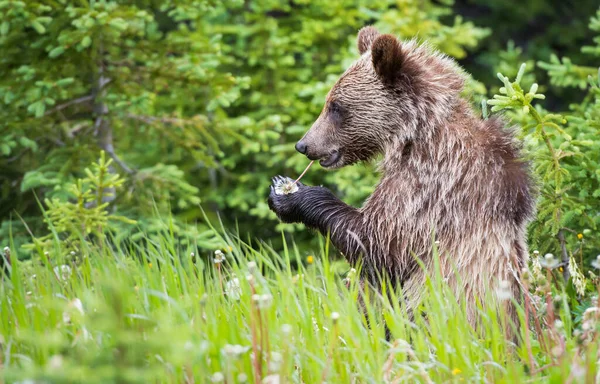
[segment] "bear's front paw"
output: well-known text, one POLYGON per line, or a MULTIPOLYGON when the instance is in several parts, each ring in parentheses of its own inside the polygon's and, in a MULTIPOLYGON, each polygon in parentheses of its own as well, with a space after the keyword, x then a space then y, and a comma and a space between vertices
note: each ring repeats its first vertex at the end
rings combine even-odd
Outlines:
POLYGON ((298 209, 298 204, 300 192, 306 187, 301 183, 286 177, 277 176, 272 179, 272 183, 268 200, 268 204, 270 208, 278 217, 282 222, 289 223, 300 222, 300 215, 298 209))

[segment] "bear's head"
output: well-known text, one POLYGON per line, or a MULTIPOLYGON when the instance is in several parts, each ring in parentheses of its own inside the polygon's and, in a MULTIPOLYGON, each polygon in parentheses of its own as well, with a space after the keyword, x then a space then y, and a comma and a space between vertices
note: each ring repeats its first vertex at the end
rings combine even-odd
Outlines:
POLYGON ((322 112, 311 128, 296 145, 296 150, 313 160, 319 160, 324 168, 338 168, 361 161, 366 161, 385 151, 388 144, 396 142, 405 143, 427 135, 434 125, 444 120, 463 86, 463 75, 452 60, 413 41, 402 44, 395 36, 379 33, 374 27, 364 27, 359 31, 357 43, 361 57, 348 68, 329 92, 322 112))

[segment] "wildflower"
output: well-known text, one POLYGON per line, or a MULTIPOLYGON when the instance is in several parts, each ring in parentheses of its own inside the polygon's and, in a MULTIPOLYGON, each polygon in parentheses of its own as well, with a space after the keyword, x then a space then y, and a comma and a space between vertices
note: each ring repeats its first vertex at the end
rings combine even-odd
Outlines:
POLYGON ((556 329, 560 330, 564 328, 564 325, 562 321, 557 319, 557 321, 556 319, 554 325, 556 329))
POLYGON ((452 371, 452 375, 457 375, 461 373, 463 373, 461 372, 463 371, 458 368, 454 368, 452 371))
POLYGON ((556 345, 551 349, 551 353, 554 357, 558 357, 562 355, 563 349, 560 345, 556 345))
POLYGON ((241 296, 241 289, 240 285, 239 280, 238 278, 234 278, 226 283, 225 288, 225 294, 229 297, 234 300, 239 300, 241 296))
POLYGON ((273 374, 265 377, 264 378, 262 381, 263 384, 279 384, 280 382, 280 376, 277 374, 273 374))
POLYGON ((591 263, 594 268, 596 269, 600 269, 600 255, 598 255, 595 260, 591 263))
POLYGON ((577 236, 578 239, 581 240, 583 239, 583 234, 582 233, 578 233, 577 236))
POLYGON ((71 267, 67 265, 61 265, 53 268, 54 273, 57 278, 57 279, 65 281, 69 279, 71 275, 72 271, 71 272, 71 267))
POLYGON ((258 308, 261 309, 266 309, 270 307, 272 303, 272 299, 273 299, 272 295, 268 294, 262 294, 264 295, 260 295, 258 302, 258 308))
POLYGON ((559 260, 554 257, 551 253, 547 253, 544 257, 539 260, 541 265, 545 268, 549 269, 553 269, 557 267, 559 264, 559 260))
POLYGON ((356 275, 356 270, 355 268, 351 268, 347 274, 346 278, 350 280, 352 280, 356 275))
POLYGON ((148 264, 149 269, 150 268, 152 268, 152 264, 150 261, 148 264))
POLYGON ((257 269, 257 265, 256 262, 252 261, 248 263, 247 266, 250 273, 254 273, 257 269))
POLYGON ((251 284, 253 284, 254 280, 254 276, 252 274, 248 274, 246 277, 246 280, 251 284))
POLYGON ((239 383, 243 383, 247 382, 248 378, 246 374, 244 373, 240 373, 237 377, 237 379, 239 383))
POLYGON ((270 356, 269 365, 269 371, 272 372, 278 372, 280 368, 283 361, 283 357, 281 353, 272 351, 270 356))
POLYGON ((299 187, 294 181, 288 178, 278 178, 274 183, 274 190, 277 195, 283 195, 292 194, 298 191, 299 187))
POLYGON ((191 258, 194 258, 195 257, 195 253, 193 252, 191 252, 190 255, 191 258))
POLYGON ((231 253, 233 250, 234 249, 230 246, 228 246, 227 249, 227 251, 231 253))
POLYGON ((314 261, 314 257, 312 255, 308 255, 310 256, 307 256, 306 260, 308 264, 312 264, 314 261))
POLYGON ((219 383, 224 381, 224 375, 220 372, 215 372, 212 376, 211 381, 214 383, 219 383))
POLYGON ((76 298, 69 303, 69 307, 77 309, 81 314, 84 314, 83 306, 81 300, 77 298, 76 298))
POLYGON ((4 247, 3 251, 6 258, 6 259, 10 259, 11 250, 10 249, 7 245, 6 247, 4 247))
POLYGON ((292 326, 288 324, 283 324, 281 328, 282 333, 286 334, 286 335, 290 334, 292 330, 292 326))
POLYGON ((504 280, 500 281, 499 286, 496 290, 496 294, 498 299, 502 301, 508 300, 513 297, 512 296, 511 288, 510 284, 507 280, 504 280))
POLYGON ((221 352, 225 355, 229 357, 236 358, 247 352, 250 348, 250 347, 238 345, 233 345, 227 344, 222 348, 221 352))
POLYGON ((334 324, 339 320, 340 316, 341 315, 337 312, 332 312, 331 317, 332 320, 334 324))
POLYGON ((216 250, 214 254, 215 256, 213 260, 214 264, 220 264, 225 260, 225 256, 222 252, 221 250, 216 250))

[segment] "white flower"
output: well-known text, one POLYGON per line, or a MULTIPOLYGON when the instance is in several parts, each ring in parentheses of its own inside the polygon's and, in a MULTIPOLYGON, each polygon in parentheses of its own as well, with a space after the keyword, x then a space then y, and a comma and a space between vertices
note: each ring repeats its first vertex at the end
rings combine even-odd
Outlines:
POLYGON ((332 318, 333 322, 335 322, 340 319, 340 314, 337 312, 332 312, 331 316, 331 320, 332 318))
POLYGON ((544 268, 553 269, 559 266, 559 260, 554 257, 551 253, 547 253, 543 258, 539 260, 540 263, 544 268))
POLYGON ((211 381, 214 383, 218 383, 223 382, 225 378, 224 375, 220 372, 215 372, 212 376, 211 381))
POLYGON ((262 381, 263 384, 279 384, 280 382, 280 376, 277 374, 272 374, 274 375, 269 375, 265 377, 262 381))
POLYGON ((292 179, 279 177, 274 182, 274 190, 277 195, 283 195, 292 194, 298 191, 298 185, 292 179))
POLYGON ((81 300, 77 298, 76 298, 70 302, 69 305, 69 306, 74 308, 78 310, 81 314, 84 314, 84 312, 81 300))
POLYGON ((54 273, 59 280, 61 280, 65 281, 69 279, 71 275, 72 271, 70 266, 66 265, 62 265, 58 266, 55 266, 53 269, 54 273))
POLYGON ((244 373, 240 373, 239 375, 238 373, 237 379, 239 383, 243 383, 247 382, 248 378, 246 374, 244 373))
POLYGON ((240 300, 241 294, 242 293, 239 280, 238 278, 234 278, 234 279, 228 281, 225 286, 225 292, 227 296, 234 300, 240 300))
POLYGON ((256 271, 257 267, 257 266, 256 262, 252 261, 250 261, 247 265, 249 272, 252 273, 256 271))
POLYGON ((213 260, 215 264, 220 264, 225 260, 225 256, 221 250, 216 250, 214 254, 215 256, 213 260))
POLYGON ((257 295, 259 294, 255 294, 252 296, 252 300, 257 304, 258 309, 265 309, 270 307, 272 303, 272 296, 269 294, 257 295))
POLYGON ((600 269, 600 255, 598 255, 594 261, 591 262, 592 266, 596 269, 600 269))
POLYGON ((292 326, 288 324, 283 324, 281 327, 281 329, 282 333, 286 334, 286 335, 291 333, 292 329, 292 326))
POLYGON ((247 352, 250 348, 251 347, 245 347, 240 345, 236 345, 226 344, 221 350, 224 355, 235 358, 247 352))
POLYGON ((278 372, 280 368, 283 361, 283 356, 278 352, 271 352, 271 357, 269 363, 269 371, 274 372, 278 372))

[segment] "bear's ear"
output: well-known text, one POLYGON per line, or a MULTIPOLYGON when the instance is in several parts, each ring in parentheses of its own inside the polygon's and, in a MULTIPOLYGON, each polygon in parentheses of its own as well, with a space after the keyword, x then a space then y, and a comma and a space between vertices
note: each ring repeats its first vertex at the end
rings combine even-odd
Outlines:
POLYGON ((404 57, 400 43, 393 35, 385 34, 377 37, 373 43, 371 48, 372 54, 372 61, 375 71, 382 81, 387 82, 393 82, 397 77, 403 65, 404 57))
POLYGON ((360 55, 361 55, 371 48, 373 42, 380 34, 378 30, 374 27, 370 26, 365 27, 361 28, 358 34, 357 43, 358 48, 360 55))

